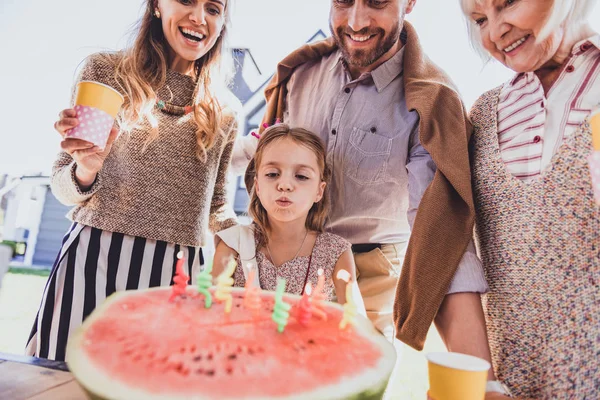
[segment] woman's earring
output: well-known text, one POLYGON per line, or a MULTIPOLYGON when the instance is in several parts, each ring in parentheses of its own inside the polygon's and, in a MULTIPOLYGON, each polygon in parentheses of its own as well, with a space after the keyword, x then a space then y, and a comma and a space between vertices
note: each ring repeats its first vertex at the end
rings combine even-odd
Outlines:
POLYGON ((155 17, 159 19, 161 18, 161 15, 159 10, 157 8, 154 13, 155 17))

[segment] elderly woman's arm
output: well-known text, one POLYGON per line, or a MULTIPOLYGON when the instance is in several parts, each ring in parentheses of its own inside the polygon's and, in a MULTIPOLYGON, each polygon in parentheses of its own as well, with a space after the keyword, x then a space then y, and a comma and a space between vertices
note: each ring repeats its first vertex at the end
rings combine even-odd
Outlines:
MULTIPOLYGON (((491 362, 491 358, 487 336, 485 320, 479 293, 455 293, 446 295, 435 319, 435 324, 441 337, 449 351, 473 355, 491 362)), ((492 367, 490 368, 488 375, 488 380, 496 380, 492 367)))

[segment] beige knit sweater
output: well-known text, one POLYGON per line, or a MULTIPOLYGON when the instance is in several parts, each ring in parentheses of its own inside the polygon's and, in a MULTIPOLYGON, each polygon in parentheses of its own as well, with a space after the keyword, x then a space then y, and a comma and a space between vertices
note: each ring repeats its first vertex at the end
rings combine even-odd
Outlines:
POLYGON ((473 166, 473 185, 477 210, 477 230, 482 259, 490 289, 483 299, 493 363, 497 376, 520 398, 553 399, 598 399, 600 387, 600 209, 595 206, 587 158, 592 149, 590 127, 587 121, 563 143, 539 178, 528 183, 513 177, 502 160, 498 142, 497 124, 498 88, 483 95, 474 105, 471 114, 474 130, 472 144, 473 166))
MULTIPOLYGON (((82 192, 74 178, 75 162, 67 153, 61 152, 54 164, 51 182, 52 192, 63 204, 75 206, 67 216, 74 221, 104 230, 189 246, 203 246, 207 227, 215 233, 236 223, 234 211, 227 202, 226 181, 237 125, 231 112, 224 120, 223 135, 217 138, 213 147, 208 150, 206 163, 196 157, 196 126, 191 115, 177 116, 166 114, 156 109, 152 112, 158 121, 159 138, 143 149, 151 129, 149 122, 129 133, 122 133, 115 142, 93 186, 87 192, 82 192)), ((188 105, 193 94, 195 81, 191 77, 168 70, 165 86, 157 91, 159 98, 181 106, 188 105)), ((95 80, 111 86, 119 90, 120 86, 114 77, 115 63, 95 53, 88 58, 77 80, 95 80)), ((123 54, 116 53, 111 59, 115 61, 123 54)))

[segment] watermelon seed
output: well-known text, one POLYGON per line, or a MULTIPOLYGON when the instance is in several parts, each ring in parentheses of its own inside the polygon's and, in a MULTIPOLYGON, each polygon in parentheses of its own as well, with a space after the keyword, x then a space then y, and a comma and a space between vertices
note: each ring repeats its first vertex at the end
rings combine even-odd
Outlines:
POLYGON ((228 358, 231 360, 235 360, 237 358, 237 354, 230 354, 228 358))
POLYGON ((211 361, 213 360, 213 355, 209 353, 207 357, 208 360, 211 361))
POLYGON ((202 356, 200 355, 197 356, 193 358, 195 359, 192 359, 196 362, 198 362, 202 360, 202 356))
POLYGON ((315 341, 313 339, 309 339, 308 342, 308 344, 315 344, 315 341))
POLYGON ((195 353, 196 351, 196 346, 194 345, 193 344, 190 350, 190 352, 195 353))
POLYGON ((213 370, 207 370, 206 373, 206 375, 210 376, 214 376, 215 375, 215 371, 213 370))
POLYGON ((248 349, 248 354, 250 355, 254 355, 254 350, 251 348, 248 349))
POLYGON ((241 306, 241 304, 236 304, 236 308, 240 308, 241 306))
POLYGON ((226 370, 227 374, 231 375, 233 373, 233 369, 232 367, 228 367, 226 370))

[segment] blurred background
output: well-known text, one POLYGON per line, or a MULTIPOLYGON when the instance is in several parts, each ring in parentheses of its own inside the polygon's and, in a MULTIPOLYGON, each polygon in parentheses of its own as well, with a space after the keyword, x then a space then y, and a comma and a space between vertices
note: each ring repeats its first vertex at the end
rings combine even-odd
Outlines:
MULTIPOLYGON (((52 163, 59 150, 60 136, 52 129, 59 111, 69 106, 70 95, 77 68, 86 56, 94 52, 120 49, 128 42, 135 22, 141 13, 145 2, 141 0, 78 0, 0 0, 0 125, 0 243, 0 348, 0 352, 22 353, 34 318, 48 273, 60 246, 60 241, 70 222, 64 217, 68 209, 53 198, 48 185, 52 163), (10 268, 2 282, 2 276, 10 264, 10 268)), ((328 18, 330 2, 326 0, 236 0, 233 11, 233 27, 230 46, 237 67, 232 89, 243 105, 244 134, 257 125, 262 117, 264 103, 263 90, 273 73, 277 62, 300 45, 329 36, 328 18)), ((418 0, 414 12, 406 17, 416 28, 426 53, 452 77, 462 95, 468 110, 480 94, 504 82, 514 74, 495 62, 483 63, 470 47, 458 0, 418 0)), ((423 399, 427 388, 426 365, 423 354, 407 348, 393 393, 403 399, 423 399)), ((230 191, 237 213, 243 213, 248 202, 240 178, 230 177, 230 191)), ((425 352, 442 350, 444 346, 432 328, 425 352)), ((600 30, 600 10, 596 9, 589 19, 596 31, 600 30)))

